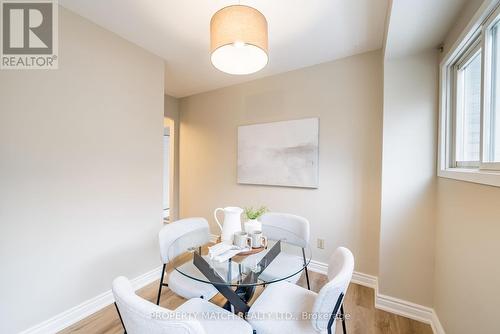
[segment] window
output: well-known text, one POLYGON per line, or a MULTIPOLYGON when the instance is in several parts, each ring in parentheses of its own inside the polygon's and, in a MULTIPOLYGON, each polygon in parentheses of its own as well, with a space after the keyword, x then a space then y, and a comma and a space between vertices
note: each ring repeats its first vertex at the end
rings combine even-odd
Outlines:
POLYGON ((455 65, 454 72, 456 79, 454 95, 456 108, 455 113, 455 162, 454 167, 479 167, 480 161, 480 116, 481 94, 481 51, 477 42, 477 45, 467 52, 464 57, 459 63, 455 65))
POLYGON ((485 86, 484 128, 484 137, 483 156, 484 168, 491 169, 500 169, 500 87, 500 24, 499 20, 496 16, 486 27, 485 37, 486 39, 486 49, 490 52, 485 61, 485 65, 487 70, 485 86))
POLYGON ((458 47, 447 55, 441 64, 441 95, 440 158, 439 175, 441 176, 500 186, 500 8, 493 8, 479 16, 477 23, 472 25, 474 29, 467 33, 458 47))

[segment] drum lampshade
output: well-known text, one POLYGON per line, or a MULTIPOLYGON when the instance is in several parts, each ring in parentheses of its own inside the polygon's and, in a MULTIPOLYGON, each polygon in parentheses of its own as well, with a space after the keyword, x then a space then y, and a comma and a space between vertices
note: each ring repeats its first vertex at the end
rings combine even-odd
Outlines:
POLYGON ((210 42, 211 62, 217 69, 230 74, 241 75, 253 73, 258 71, 265 67, 268 61, 268 30, 267 21, 263 14, 254 8, 243 5, 233 5, 223 8, 216 12, 213 16, 210 23, 210 42))

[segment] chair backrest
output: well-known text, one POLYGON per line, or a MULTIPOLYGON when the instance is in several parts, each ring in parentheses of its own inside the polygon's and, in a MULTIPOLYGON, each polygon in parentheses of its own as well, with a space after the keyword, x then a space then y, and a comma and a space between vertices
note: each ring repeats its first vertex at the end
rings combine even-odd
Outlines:
POLYGON ((196 247, 201 246, 209 242, 210 237, 209 232, 209 226, 206 219, 197 217, 195 218, 189 218, 178 220, 169 224, 167 224, 159 231, 159 241, 161 258, 163 263, 165 264, 169 262, 169 260, 185 252, 190 247, 196 247))
POLYGON ((287 242, 298 246, 304 248, 309 244, 310 234, 310 225, 308 220, 302 217, 296 215, 284 213, 271 212, 263 215, 260 219, 262 223, 263 234, 272 240, 278 240, 284 237, 280 230, 286 230, 292 233, 287 238, 287 242), (278 229, 273 229, 274 226, 278 229))
POLYGON ((194 319, 178 320, 179 318, 175 312, 156 305, 136 295, 128 279, 122 276, 115 279, 112 284, 112 291, 125 328, 128 334, 141 334, 145 333, 152 334, 204 334, 205 332, 200 323, 194 319))
MULTIPOLYGON (((318 315, 312 318, 312 326, 318 331, 326 331, 328 326, 329 318, 327 315, 333 313, 338 300, 341 294, 345 295, 354 270, 354 257, 350 250, 344 247, 340 247, 335 250, 330 259, 328 269, 328 277, 329 281, 320 291, 315 301, 313 308, 313 314, 318 315)), ((335 323, 333 323, 333 328, 335 328, 335 323)), ((338 313, 340 306, 337 310, 338 313)), ((336 318, 337 314, 334 315, 336 318)))

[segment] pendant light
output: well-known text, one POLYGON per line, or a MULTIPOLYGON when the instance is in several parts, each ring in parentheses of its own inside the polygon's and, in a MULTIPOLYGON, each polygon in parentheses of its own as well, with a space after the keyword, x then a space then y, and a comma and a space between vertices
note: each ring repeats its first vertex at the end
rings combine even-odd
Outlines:
POLYGON ((210 24, 210 42, 211 62, 218 69, 223 72, 236 75, 241 75, 254 73, 260 70, 266 66, 268 61, 268 32, 267 21, 263 14, 254 8, 243 5, 232 5, 223 8, 216 12, 212 17, 210 24))

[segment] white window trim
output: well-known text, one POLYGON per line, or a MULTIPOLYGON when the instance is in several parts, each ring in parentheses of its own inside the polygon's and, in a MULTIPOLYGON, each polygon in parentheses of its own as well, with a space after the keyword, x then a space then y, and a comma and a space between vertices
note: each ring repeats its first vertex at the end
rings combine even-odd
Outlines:
POLYGON ((480 161, 457 161, 456 156, 456 150, 457 140, 456 136, 457 120, 456 114, 460 104, 457 100, 457 97, 455 93, 461 86, 463 89, 463 70, 472 60, 477 54, 481 52, 482 46, 480 39, 480 36, 477 32, 467 46, 467 50, 462 54, 458 58, 454 65, 450 65, 449 71, 450 79, 449 83, 450 87, 447 98, 451 98, 450 110, 447 111, 450 113, 450 128, 452 127, 456 131, 450 130, 451 139, 447 147, 450 151, 450 158, 448 166, 452 168, 479 168, 480 164, 480 161), (454 110, 454 115, 451 115, 451 110, 454 110))
MULTIPOLYGON (((449 101, 450 91, 450 79, 453 63, 463 51, 478 36, 481 27, 499 4, 500 0, 485 0, 472 19, 440 64, 439 79, 440 101, 439 107, 438 150, 438 168, 437 173, 439 177, 447 178, 476 183, 500 187, 500 172, 488 170, 489 169, 498 168, 499 163, 489 164, 481 163, 481 169, 477 168, 457 168, 451 167, 452 156, 450 156, 451 150, 447 148, 453 140, 452 135, 451 127, 453 123, 449 121, 451 115, 449 105, 452 101, 449 101)), ((481 139, 481 151, 483 147, 482 138, 481 139)))
POLYGON ((500 173, 491 171, 475 169, 455 168, 446 168, 448 169, 438 171, 438 175, 439 177, 452 179, 469 182, 482 184, 500 187, 500 173))
MULTIPOLYGON (((490 37, 490 30, 500 19, 500 7, 497 7, 493 13, 489 17, 483 25, 483 41, 482 39, 483 59, 484 69, 483 73, 484 77, 482 81, 483 86, 482 89, 483 93, 481 123, 481 157, 482 157, 487 144, 483 142, 485 135, 483 135, 485 123, 485 114, 490 112, 491 104, 490 87, 491 89, 491 65, 492 61, 490 56, 491 52, 490 51, 492 47, 490 37)), ((480 165, 480 170, 493 170, 500 171, 500 162, 486 162, 482 161, 480 165)))

